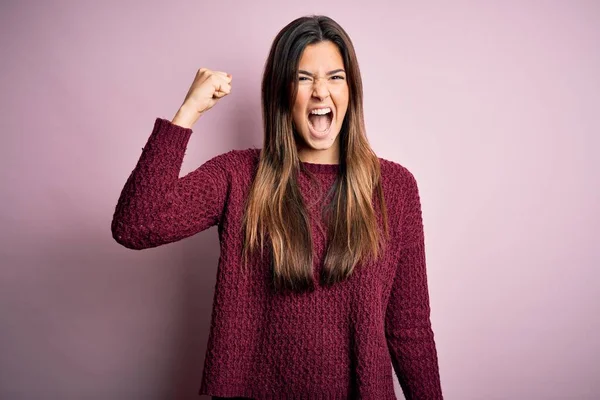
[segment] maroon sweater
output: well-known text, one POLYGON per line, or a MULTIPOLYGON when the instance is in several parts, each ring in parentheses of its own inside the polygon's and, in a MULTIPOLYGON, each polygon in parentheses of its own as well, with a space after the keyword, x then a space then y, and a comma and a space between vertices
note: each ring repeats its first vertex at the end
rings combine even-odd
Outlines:
POLYGON ((255 259, 253 267, 245 272, 240 269, 241 259, 243 205, 257 166, 260 149, 232 150, 214 157, 184 177, 178 177, 192 130, 175 125, 165 119, 157 118, 152 132, 135 168, 127 180, 118 201, 111 226, 114 239, 126 248, 143 249, 178 241, 218 224, 220 250, 212 316, 200 393, 215 396, 243 396, 258 399, 395 399, 392 374, 394 370, 407 399, 442 399, 437 354, 431 325, 421 208, 417 184, 412 173, 400 164, 380 158, 384 194, 388 210, 391 240, 379 261, 360 264, 348 280, 328 288, 318 285, 318 279, 327 239, 316 223, 323 196, 335 181, 339 165, 302 163, 321 183, 321 190, 310 184, 305 171, 299 175, 298 184, 310 214, 314 247, 315 292, 276 294, 270 290, 271 271, 268 257, 255 259))

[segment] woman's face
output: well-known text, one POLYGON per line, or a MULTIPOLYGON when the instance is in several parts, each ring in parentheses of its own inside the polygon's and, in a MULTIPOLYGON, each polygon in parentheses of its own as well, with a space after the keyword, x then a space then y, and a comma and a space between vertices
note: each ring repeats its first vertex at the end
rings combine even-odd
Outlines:
POLYGON ((337 46, 329 40, 306 46, 300 59, 297 80, 298 91, 292 112, 295 130, 302 139, 300 143, 297 142, 299 156, 302 161, 315 163, 334 164, 339 163, 339 143, 338 136, 348 107, 349 91, 342 56, 337 46), (313 115, 316 108, 323 115, 313 115))

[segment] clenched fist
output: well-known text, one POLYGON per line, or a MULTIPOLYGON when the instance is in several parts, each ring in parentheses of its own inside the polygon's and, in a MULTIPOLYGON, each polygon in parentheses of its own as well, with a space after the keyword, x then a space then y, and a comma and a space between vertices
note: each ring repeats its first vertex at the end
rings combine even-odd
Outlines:
POLYGON ((180 108, 172 121, 173 123, 190 129, 200 116, 215 105, 219 100, 231 92, 231 85, 232 77, 230 74, 220 71, 213 71, 207 68, 200 68, 197 73, 180 108))

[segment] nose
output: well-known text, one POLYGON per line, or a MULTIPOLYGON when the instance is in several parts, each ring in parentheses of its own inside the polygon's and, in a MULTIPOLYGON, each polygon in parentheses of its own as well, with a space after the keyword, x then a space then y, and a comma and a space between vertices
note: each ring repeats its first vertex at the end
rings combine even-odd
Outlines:
POLYGON ((329 96, 329 91, 326 83, 321 82, 321 79, 316 78, 318 79, 315 79, 315 83, 313 89, 313 96, 318 98, 322 100, 329 96))

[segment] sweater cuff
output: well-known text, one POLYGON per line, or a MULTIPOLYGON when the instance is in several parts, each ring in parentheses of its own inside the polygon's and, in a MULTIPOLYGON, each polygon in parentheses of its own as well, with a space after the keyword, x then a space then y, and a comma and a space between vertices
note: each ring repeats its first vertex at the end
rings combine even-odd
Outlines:
POLYGON ((165 141, 176 147, 186 147, 192 133, 192 129, 183 127, 172 123, 171 121, 157 116, 151 136, 155 136, 163 141, 165 141))

